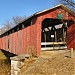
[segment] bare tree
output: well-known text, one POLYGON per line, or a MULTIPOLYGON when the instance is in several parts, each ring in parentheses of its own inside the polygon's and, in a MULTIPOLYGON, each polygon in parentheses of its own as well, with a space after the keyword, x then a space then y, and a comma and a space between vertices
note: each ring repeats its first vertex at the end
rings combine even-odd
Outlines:
POLYGON ((26 17, 16 16, 12 18, 14 24, 16 25, 24 20, 26 17))
POLYGON ((60 0, 61 3, 67 6, 73 10, 74 12, 75 10, 75 0, 60 0))
POLYGON ((12 27, 13 23, 11 21, 7 21, 3 24, 6 31, 7 30, 8 30, 12 27))
POLYGON ((14 16, 10 22, 10 20, 5 22, 6 23, 4 23, 2 28, 0 28, 0 34, 2 34, 7 31, 13 27, 17 25, 25 19, 27 17, 16 16, 15 17, 14 16))

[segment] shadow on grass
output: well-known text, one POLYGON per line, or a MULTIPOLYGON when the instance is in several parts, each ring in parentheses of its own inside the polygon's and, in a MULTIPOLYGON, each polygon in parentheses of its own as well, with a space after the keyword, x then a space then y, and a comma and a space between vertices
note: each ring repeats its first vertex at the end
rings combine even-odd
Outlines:
POLYGON ((72 57, 67 55, 64 57, 70 58, 72 57))
POLYGON ((1 49, 1 52, 5 55, 8 60, 10 60, 10 57, 18 56, 5 50, 1 49))

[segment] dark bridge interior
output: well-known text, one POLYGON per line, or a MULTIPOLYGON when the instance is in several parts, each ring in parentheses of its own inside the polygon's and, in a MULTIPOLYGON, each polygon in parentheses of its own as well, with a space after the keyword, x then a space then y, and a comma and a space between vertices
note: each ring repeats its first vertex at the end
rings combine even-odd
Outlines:
POLYGON ((71 20, 67 20, 59 19, 47 18, 43 20, 42 25, 42 31, 41 44, 42 50, 45 49, 47 49, 45 50, 52 48, 50 49, 54 49, 55 46, 55 49, 59 49, 60 47, 65 48, 68 46, 66 44, 67 40, 66 42, 67 38, 67 27, 68 27, 74 22, 71 20))

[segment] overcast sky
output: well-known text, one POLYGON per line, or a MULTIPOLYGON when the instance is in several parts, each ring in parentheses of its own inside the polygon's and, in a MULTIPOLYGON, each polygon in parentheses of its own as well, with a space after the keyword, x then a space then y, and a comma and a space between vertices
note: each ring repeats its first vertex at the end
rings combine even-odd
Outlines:
POLYGON ((50 8, 58 4, 58 0, 0 0, 0 26, 1 28, 2 24, 9 20, 12 20, 10 19, 14 16, 29 16, 35 13, 36 12, 49 8, 50 8))

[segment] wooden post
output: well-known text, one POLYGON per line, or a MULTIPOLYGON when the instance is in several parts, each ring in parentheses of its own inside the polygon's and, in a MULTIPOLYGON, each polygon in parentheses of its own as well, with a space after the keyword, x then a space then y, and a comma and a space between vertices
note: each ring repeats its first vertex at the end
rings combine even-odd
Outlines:
POLYGON ((63 42, 65 42, 65 38, 64 37, 65 37, 64 33, 64 29, 63 27, 63 42))
POLYGON ((70 53, 72 59, 73 57, 73 48, 71 48, 71 55, 70 53))
POLYGON ((22 25, 22 29, 25 27, 23 23, 22 25))
POLYGON ((57 42, 56 30, 55 31, 55 42, 57 42))
POLYGON ((12 53, 14 53, 14 49, 13 46, 14 48, 13 39, 13 34, 14 36, 13 32, 14 34, 14 30, 12 30, 12 53))
POLYGON ((11 31, 14 33, 14 30, 11 31))
MULTIPOLYGON (((12 34, 11 35, 11 51, 13 54, 13 34, 12 34)), ((11 34, 12 32, 11 30, 11 34)))
POLYGON ((21 36, 20 35, 19 28, 17 28, 18 34, 18 56, 20 53, 20 38, 21 36))
POLYGON ((8 52, 8 34, 7 32, 6 41, 6 49, 8 52))
POLYGON ((31 20, 31 24, 32 26, 32 22, 31 20))
MULTIPOLYGON (((44 32, 45 42, 46 44, 46 36, 45 29, 44 32)), ((45 46, 46 48, 46 45, 45 46)))
MULTIPOLYGON (((10 45, 9 45, 9 48, 11 53, 12 52, 11 47, 12 47, 12 41, 11 38, 9 39, 9 43, 10 45)), ((10 31, 10 34, 11 34, 11 31, 10 31)), ((11 36, 10 37, 11 37, 11 36)))

